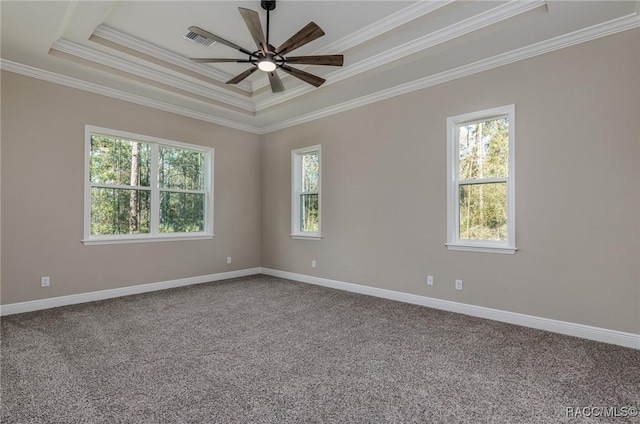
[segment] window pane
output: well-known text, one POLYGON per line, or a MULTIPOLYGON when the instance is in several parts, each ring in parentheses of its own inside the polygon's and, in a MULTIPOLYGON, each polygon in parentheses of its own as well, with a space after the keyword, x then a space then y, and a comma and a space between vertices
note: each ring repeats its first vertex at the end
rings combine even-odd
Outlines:
POLYGON ((97 135, 92 135, 91 140, 90 167, 90 183, 101 184, 126 185, 149 187, 151 148, 150 144, 97 135))
POLYGON ((302 192, 318 192, 319 170, 319 151, 314 152, 306 153, 302 156, 302 192))
POLYGON ((490 183, 485 184, 461 185, 459 194, 460 216, 459 238, 469 240, 496 240, 501 241, 507 239, 507 183, 490 183))
POLYGON ((91 188, 91 235, 139 234, 149 233, 150 229, 149 223, 150 215, 150 190, 139 190, 104 188, 95 188, 91 188))
POLYGON ((195 190, 204 190, 204 185, 205 157, 203 153, 184 149, 161 146, 159 148, 159 179, 161 188, 195 190))
POLYGON ((502 118, 466 125, 458 126, 459 160, 459 180, 479 179, 497 177, 507 177, 509 173, 508 165, 509 151, 509 129, 508 118, 502 118))
POLYGON ((204 212, 205 194, 188 193, 162 192, 160 196, 160 224, 159 229, 161 233, 188 232, 200 232, 204 231, 204 212))
POLYGON ((305 232, 318 232, 319 228, 318 221, 318 194, 307 194, 300 196, 300 231, 305 232))

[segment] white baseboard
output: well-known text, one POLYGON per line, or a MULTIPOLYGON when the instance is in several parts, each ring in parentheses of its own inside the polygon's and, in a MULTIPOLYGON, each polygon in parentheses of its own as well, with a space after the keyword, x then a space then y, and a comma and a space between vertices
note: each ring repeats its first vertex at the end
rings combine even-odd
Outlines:
POLYGON ((636 334, 550 319, 467 304, 400 292, 355 284, 300 274, 266 268, 262 268, 262 273, 268 275, 326 287, 358 293, 452 312, 543 330, 636 349, 640 349, 640 334, 636 334))
POLYGON ((0 316, 22 313, 51 308, 119 297, 172 288, 204 283, 245 276, 259 274, 261 273, 261 267, 247 269, 213 274, 179 279, 160 282, 125 287, 57 297, 31 301, 9 304, 0 306, 0 316))
POLYGON ((266 268, 257 267, 247 269, 186 278, 72 295, 4 305, 0 305, 0 316, 22 313, 136 294, 258 274, 262 273, 268 275, 321 286, 403 302, 513 324, 632 348, 640 349, 640 335, 528 315, 467 304, 361 285, 266 268))

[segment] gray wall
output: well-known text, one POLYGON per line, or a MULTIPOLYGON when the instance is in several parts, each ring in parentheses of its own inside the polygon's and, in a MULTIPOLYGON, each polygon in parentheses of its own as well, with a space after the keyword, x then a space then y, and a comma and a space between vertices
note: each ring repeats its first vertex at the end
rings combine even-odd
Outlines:
POLYGON ((640 334, 640 56, 639 30, 634 30, 590 42, 269 134, 263 137, 263 171, 262 266, 271 268, 476 305, 640 334), (515 256, 446 250, 446 117, 514 103, 516 107, 516 174, 517 252, 515 256), (323 241, 295 240, 290 238, 290 150, 322 143, 323 241), (454 290, 454 279, 464 280, 464 291, 454 290), (435 275, 435 285, 429 288, 425 283, 426 275, 435 275), (311 269, 311 259, 317 260, 317 269, 311 269))
POLYGON ((2 72, 2 164, 2 300, 4 304, 223 272, 260 266, 261 257, 260 234, 260 151, 259 136, 22 76, 7 72, 2 72), (85 124, 215 147, 215 238, 210 240, 83 246, 84 140, 85 124), (51 287, 40 288, 40 276, 51 276, 51 287), (231 265, 226 264, 226 256, 234 257, 231 265))
POLYGON ((640 333, 640 30, 636 29, 262 136, 258 136, 9 73, 2 72, 2 153, 1 157, 2 305, 11 303, 260 266, 633 333, 640 333), (213 240, 90 246, 82 245, 83 199, 83 125, 88 124, 215 147, 215 236, 213 240), (444 245, 446 238, 445 124, 446 117, 512 103, 516 105, 516 157, 517 255, 448 251, 444 245), (323 144, 323 241, 294 240, 290 238, 290 150, 316 144, 323 144), (40 276, 51 275, 52 287, 40 289, 40 276), (454 279, 464 279, 465 291, 454 291, 454 279), (424 284, 427 273, 436 276, 433 288, 424 284), (235 259, 231 266, 224 262, 229 254, 235 259), (318 268, 309 266, 315 258, 318 268))

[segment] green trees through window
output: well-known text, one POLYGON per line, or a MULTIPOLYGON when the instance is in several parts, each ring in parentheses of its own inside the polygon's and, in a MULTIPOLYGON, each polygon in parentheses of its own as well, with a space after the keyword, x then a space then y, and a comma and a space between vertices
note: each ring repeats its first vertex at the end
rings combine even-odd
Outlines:
POLYGON ((321 199, 320 195, 321 177, 321 146, 317 145, 294 150, 292 152, 292 237, 321 239, 321 199))
POLYGON ((509 176, 509 125, 507 117, 458 126, 459 160, 459 213, 459 239, 476 240, 507 240, 507 183, 503 180, 509 176))
POLYGON ((90 236, 143 235, 178 233, 203 233, 207 225, 208 172, 209 160, 208 153, 179 146, 170 146, 148 141, 142 141, 91 132, 88 166, 90 213, 89 222, 90 236))
POLYGON ((146 143, 125 140, 99 135, 92 135, 91 140, 90 169, 91 195, 91 234, 103 235, 108 234, 133 234, 150 233, 150 180, 151 146, 146 143))
POLYGON ((517 250, 515 245, 514 152, 515 105, 508 105, 447 118, 447 172, 449 177, 447 191, 447 247, 451 250, 462 250, 514 254, 517 250))
POLYGON ((160 226, 159 231, 163 233, 182 232, 200 232, 204 230, 204 206, 205 202, 204 183, 204 169, 205 163, 203 153, 164 146, 159 146, 159 153, 160 217, 160 226))
POLYGON ((319 151, 313 151, 302 155, 302 191, 300 195, 300 231, 305 232, 318 232, 319 228, 319 224, 318 220, 319 214, 319 151))

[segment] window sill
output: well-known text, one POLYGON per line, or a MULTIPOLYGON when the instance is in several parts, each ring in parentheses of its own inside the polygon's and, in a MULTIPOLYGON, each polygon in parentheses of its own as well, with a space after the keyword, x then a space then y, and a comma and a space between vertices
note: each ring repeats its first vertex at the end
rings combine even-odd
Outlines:
POLYGON ((296 234, 292 234, 289 236, 293 239, 313 240, 321 240, 323 236, 319 235, 314 235, 296 234))
POLYGON ((189 235, 181 234, 180 235, 166 236, 144 236, 120 238, 95 238, 82 240, 82 243, 86 245, 99 245, 116 244, 139 243, 156 242, 175 241, 200 240, 213 239, 214 235, 212 234, 189 235))
POLYGON ((460 251, 467 251, 487 253, 508 254, 515 254, 518 249, 514 247, 502 246, 472 245, 468 244, 461 244, 447 243, 446 245, 449 250, 460 251))

